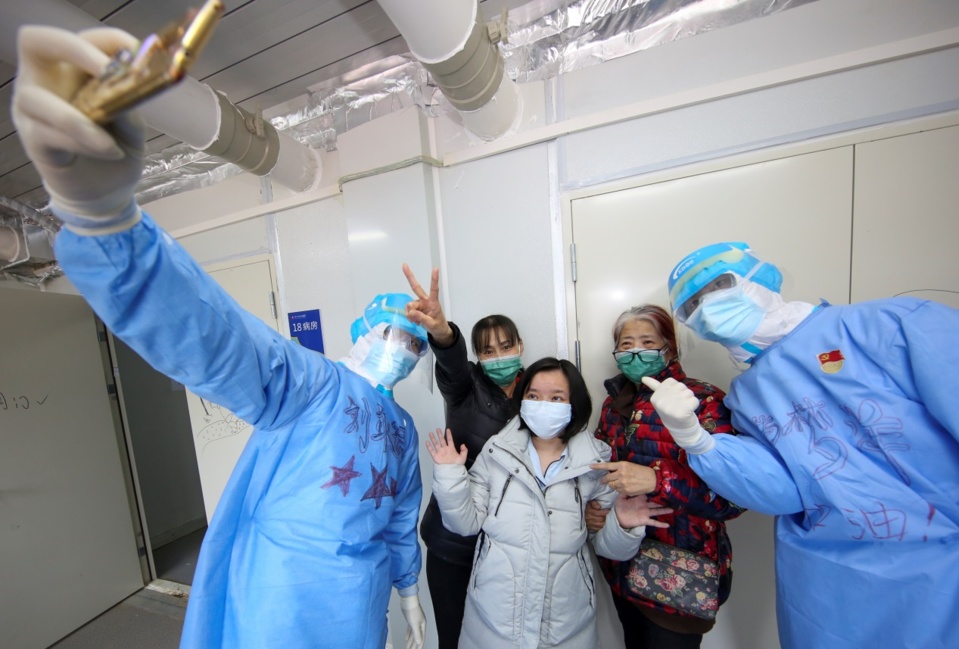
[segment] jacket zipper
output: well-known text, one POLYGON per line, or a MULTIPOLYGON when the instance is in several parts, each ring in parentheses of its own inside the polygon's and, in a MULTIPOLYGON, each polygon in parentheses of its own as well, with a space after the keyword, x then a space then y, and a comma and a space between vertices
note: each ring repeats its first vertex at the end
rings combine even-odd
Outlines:
POLYGON ((590 596, 590 606, 593 607, 593 586, 589 577, 589 572, 585 562, 585 557, 583 557, 582 552, 578 552, 578 557, 583 578, 590 596))
POLYGON ((582 506, 582 501, 579 483, 578 476, 574 478, 574 486, 575 496, 576 502, 581 514, 581 518, 580 522, 581 528, 585 526, 585 520, 584 509, 582 506))
POLYGON ((513 478, 513 474, 509 474, 503 488, 501 495, 494 512, 494 517, 498 516, 498 513, 504 499, 509 486, 513 478))
MULTIPOLYGON (((483 559, 485 547, 487 542, 487 536, 485 531, 481 531, 479 536, 478 547, 475 560, 474 561, 474 568, 479 566, 483 559)), ((478 570, 473 569, 471 576, 471 587, 474 591, 478 570)))

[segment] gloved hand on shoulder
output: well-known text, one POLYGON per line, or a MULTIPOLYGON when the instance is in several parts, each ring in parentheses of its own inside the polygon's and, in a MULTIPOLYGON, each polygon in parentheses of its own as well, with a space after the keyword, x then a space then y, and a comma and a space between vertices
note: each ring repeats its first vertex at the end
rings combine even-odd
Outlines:
POLYGON ((696 412, 700 404, 698 399, 688 387, 672 378, 667 378, 662 383, 650 377, 643 377, 642 382, 653 391, 650 401, 665 426, 669 431, 675 441, 690 454, 702 454, 712 449, 715 443, 711 435, 701 426, 696 412))
POLYGON ((51 198, 51 208, 68 228, 80 234, 105 234, 127 229, 140 220, 140 211, 134 200, 134 188, 141 176, 144 135, 142 124, 134 114, 127 112, 105 127, 99 126, 69 103, 86 80, 101 73, 119 49, 136 52, 139 42, 121 29, 97 28, 77 34, 53 27, 30 25, 21 27, 18 33, 19 65, 14 87, 12 115, 25 151, 36 167, 51 198))

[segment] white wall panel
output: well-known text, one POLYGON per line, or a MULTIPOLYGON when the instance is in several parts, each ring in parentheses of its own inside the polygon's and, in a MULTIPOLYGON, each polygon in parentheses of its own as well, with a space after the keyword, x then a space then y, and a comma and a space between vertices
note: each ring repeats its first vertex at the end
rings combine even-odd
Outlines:
POLYGON ((339 136, 338 143, 341 173, 347 175, 378 168, 421 155, 429 153, 426 123, 426 116, 415 105, 402 110, 379 117, 339 136), (376 142, 376 146, 367 146, 372 142, 376 142))
POLYGON ((349 244, 350 271, 353 279, 355 298, 352 310, 355 317, 359 316, 369 301, 377 294, 389 292, 411 292, 402 270, 402 264, 407 261, 414 269, 435 263, 431 242, 435 219, 431 168, 420 162, 412 166, 349 182, 344 187, 343 197, 349 244))
POLYGON ((856 170, 852 281, 852 300, 856 302, 904 294, 938 301, 959 309, 959 257, 956 253, 959 233, 959 125, 945 128, 861 144, 856 147, 856 170))
MULTIPOLYGON (((280 288, 283 313, 319 308, 323 333, 325 353, 330 359, 336 360, 345 356, 351 345, 349 328, 356 315, 352 308, 354 303, 352 278, 349 271, 349 248, 346 218, 341 197, 335 197, 282 212, 276 215, 277 240, 279 249, 278 264, 284 283, 280 288)), ((288 318, 281 312, 281 330, 289 337, 288 318)))
POLYGON ((959 4, 951 0, 923 0, 912 2, 897 0, 819 0, 772 15, 747 21, 658 46, 596 66, 562 75, 563 97, 562 116, 568 118, 707 86, 724 83, 749 75, 755 75, 811 61, 920 36, 959 25, 959 4))
POLYGON ((207 264, 271 252, 267 225, 265 217, 258 217, 177 239, 193 258, 201 264, 207 264))
POLYGON ((211 186, 180 193, 150 202, 142 207, 166 230, 173 231, 256 206, 261 203, 260 192, 260 177, 245 173, 241 173, 211 186))
POLYGON ((959 107, 959 47, 786 85, 661 113, 570 135, 564 142, 566 163, 562 177, 563 187, 578 187, 727 155, 952 109, 959 107))
MULTIPOLYGON (((560 218, 550 212, 549 160, 545 144, 442 170, 440 174, 447 278, 450 288, 448 316, 459 325, 467 337, 478 318, 500 312, 515 321, 524 340, 524 361, 526 365, 544 356, 557 354, 556 309, 554 295, 553 254, 561 255, 562 242, 551 239, 552 220, 560 218)), ((427 268, 417 267, 417 277, 426 277, 427 268)))

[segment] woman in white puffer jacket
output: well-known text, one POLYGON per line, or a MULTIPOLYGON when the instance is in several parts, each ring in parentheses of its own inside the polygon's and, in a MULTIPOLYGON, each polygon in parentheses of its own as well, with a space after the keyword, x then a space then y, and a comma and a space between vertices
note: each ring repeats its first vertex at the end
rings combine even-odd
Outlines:
POLYGON ((606 526, 591 539, 598 555, 625 561, 636 555, 647 525, 666 526, 650 517, 673 511, 647 502, 644 497, 616 499, 616 492, 599 481, 606 472, 589 469, 591 464, 609 461, 611 447, 584 432, 591 412, 591 400, 579 371, 568 361, 545 357, 528 367, 514 393, 521 413, 490 439, 468 473, 465 468, 466 448, 454 449, 449 433, 431 432, 427 447, 435 462, 433 488, 446 528, 461 535, 480 534, 474 559, 459 649, 537 649, 547 647, 563 649, 595 649, 599 644, 595 621, 596 596, 592 567, 585 544, 589 537, 584 514, 587 502, 595 500, 610 511, 606 526))

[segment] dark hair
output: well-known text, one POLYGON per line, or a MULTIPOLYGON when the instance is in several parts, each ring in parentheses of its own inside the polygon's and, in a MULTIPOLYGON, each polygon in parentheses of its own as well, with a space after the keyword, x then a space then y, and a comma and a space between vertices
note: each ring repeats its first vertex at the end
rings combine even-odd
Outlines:
MULTIPOLYGON (((559 438, 564 442, 568 442, 573 436, 586 428, 592 411, 592 402, 585 381, 577 368, 571 362, 551 357, 545 357, 535 362, 526 369, 521 376, 512 397, 515 412, 519 412, 522 401, 535 375, 541 372, 559 370, 566 376, 570 387, 571 420, 559 438)), ((521 417, 520 422, 520 429, 529 429, 521 417)))
POLYGON ((618 345, 621 333, 626 324, 632 321, 643 320, 651 324, 659 336, 663 338, 667 350, 672 353, 674 358, 678 358, 678 351, 674 320, 668 311, 656 305, 650 304, 643 304, 624 311, 617 319, 612 330, 614 345, 618 345))
POLYGON ((513 346, 522 342, 515 324, 511 319, 506 316, 498 314, 494 314, 485 317, 476 322, 472 330, 471 337, 472 348, 475 355, 479 356, 479 350, 483 349, 489 345, 491 333, 497 329, 502 329, 508 340, 513 346))

